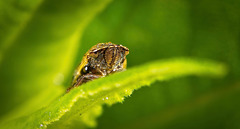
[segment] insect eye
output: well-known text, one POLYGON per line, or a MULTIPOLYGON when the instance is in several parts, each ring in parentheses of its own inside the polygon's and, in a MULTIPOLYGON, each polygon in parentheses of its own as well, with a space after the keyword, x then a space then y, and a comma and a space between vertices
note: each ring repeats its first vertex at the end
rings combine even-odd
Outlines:
POLYGON ((89 67, 88 66, 84 66, 81 72, 84 74, 89 72, 89 67))

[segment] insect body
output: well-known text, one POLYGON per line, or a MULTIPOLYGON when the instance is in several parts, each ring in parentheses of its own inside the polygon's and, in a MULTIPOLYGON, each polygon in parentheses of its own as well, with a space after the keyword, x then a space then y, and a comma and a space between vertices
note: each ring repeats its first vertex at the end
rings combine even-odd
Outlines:
POLYGON ((110 42, 108 43, 100 43, 94 46, 86 53, 85 54, 80 64, 75 71, 73 78, 72 85, 72 87, 68 88, 67 92, 69 92, 72 88, 77 87, 82 84, 92 80, 95 79, 107 76, 109 74, 116 72, 121 71, 126 69, 126 65, 127 61, 125 56, 129 54, 129 49, 126 47, 121 45, 117 45, 110 42))

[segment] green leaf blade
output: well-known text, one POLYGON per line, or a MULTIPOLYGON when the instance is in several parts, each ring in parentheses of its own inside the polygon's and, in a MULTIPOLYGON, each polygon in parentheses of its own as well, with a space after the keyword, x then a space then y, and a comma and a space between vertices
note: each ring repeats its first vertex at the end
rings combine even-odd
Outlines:
POLYGON ((5 104, 0 111, 1 119, 3 121, 19 117, 20 116, 30 114, 49 104, 58 97, 65 92, 66 83, 72 75, 72 70, 75 60, 76 53, 80 45, 79 41, 83 31, 86 26, 96 14, 102 11, 111 0, 99 0, 89 1, 81 0, 77 1, 73 0, 69 1, 65 1, 53 0, 49 1, 39 0, 34 1, 30 0, 23 1, 15 0, 5 0, 0 2, 0 66, 0 80, 2 87, 0 101, 5 104), (5 15, 9 15, 12 19, 8 19, 5 15))
POLYGON ((160 81, 167 80, 177 77, 192 75, 206 75, 216 77, 221 77, 225 75, 227 71, 225 66, 221 64, 215 62, 209 61, 198 61, 187 59, 181 58, 183 59, 174 59, 162 61, 157 61, 133 68, 131 68, 126 71, 114 74, 113 75, 90 82, 74 89, 70 92, 66 94, 58 100, 55 101, 50 105, 38 111, 30 116, 12 121, 8 125, 14 125, 17 123, 21 123, 22 128, 35 128, 46 127, 50 125, 50 127, 67 127, 71 121, 76 120, 76 119, 83 123, 87 124, 89 126, 96 126, 95 118, 101 114, 101 104, 113 104, 119 102, 123 102, 124 98, 131 95, 133 91, 147 85, 149 85, 155 81, 160 80, 160 81))

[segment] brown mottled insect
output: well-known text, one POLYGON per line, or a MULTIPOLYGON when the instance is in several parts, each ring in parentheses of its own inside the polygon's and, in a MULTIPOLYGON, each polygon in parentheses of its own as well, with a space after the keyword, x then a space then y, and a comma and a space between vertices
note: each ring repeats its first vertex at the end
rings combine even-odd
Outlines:
POLYGON ((109 74, 124 70, 126 69, 126 65, 127 61, 125 56, 129 54, 129 49, 126 47, 121 45, 117 45, 110 42, 108 43, 100 43, 94 46, 86 53, 85 54, 80 64, 75 71, 73 78, 72 85, 71 87, 67 89, 68 93, 72 88, 80 86, 82 84, 92 80, 95 79, 107 76, 109 74))

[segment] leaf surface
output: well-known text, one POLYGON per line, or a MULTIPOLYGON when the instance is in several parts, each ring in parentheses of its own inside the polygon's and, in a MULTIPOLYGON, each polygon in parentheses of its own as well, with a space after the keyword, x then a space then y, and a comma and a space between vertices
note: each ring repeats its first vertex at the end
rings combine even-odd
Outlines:
POLYGON ((133 68, 126 71, 114 74, 110 76, 93 81, 76 88, 71 91, 52 103, 48 106, 38 111, 31 115, 11 121, 8 123, 2 125, 9 128, 17 127, 20 128, 37 128, 46 127, 50 124, 50 127, 68 127, 70 122, 77 119, 81 122, 93 127, 96 125, 95 118, 101 114, 101 108, 102 104, 107 104, 111 105, 118 102, 123 102, 124 98, 131 95, 133 91, 145 86, 149 85, 153 82, 157 80, 163 81, 178 77, 186 76, 191 75, 205 75, 217 77, 220 77, 226 74, 226 68, 221 64, 209 61, 197 61, 189 59, 185 59, 174 59, 162 61, 157 61, 133 68))
POLYGON ((0 2, 0 72, 0 81, 2 85, 0 92, 1 95, 0 100, 4 105, 0 111, 1 119, 10 119, 29 114, 48 104, 65 92, 66 80, 70 80, 70 76, 72 76, 73 63, 75 63, 76 52, 80 45, 79 41, 85 27, 95 15, 101 11, 111 0, 95 0, 91 1, 81 0, 78 1, 74 0, 67 1, 63 0, 21 0, 4 0, 0 2))

